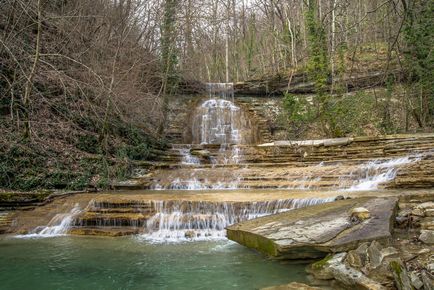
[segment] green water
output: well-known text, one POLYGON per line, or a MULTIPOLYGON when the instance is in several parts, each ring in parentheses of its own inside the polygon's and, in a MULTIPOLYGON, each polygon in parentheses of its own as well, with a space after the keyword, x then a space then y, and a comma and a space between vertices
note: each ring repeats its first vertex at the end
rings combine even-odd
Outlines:
POLYGON ((257 289, 267 286, 289 283, 293 281, 305 281, 304 264, 293 264, 270 260, 255 252, 229 241, 182 243, 184 244, 151 245, 133 238, 116 238, 59 237, 42 239, 0 239, 0 289, 45 289, 211 289, 257 289))

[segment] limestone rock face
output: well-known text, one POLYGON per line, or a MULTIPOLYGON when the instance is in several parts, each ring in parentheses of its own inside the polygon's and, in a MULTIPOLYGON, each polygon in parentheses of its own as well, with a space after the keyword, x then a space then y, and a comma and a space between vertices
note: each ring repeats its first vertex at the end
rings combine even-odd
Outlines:
POLYGON ((379 241, 388 240, 391 236, 392 222, 394 218, 394 212, 397 202, 397 198, 391 197, 389 198, 363 198, 342 200, 334 202, 264 217, 240 223, 227 228, 227 234, 228 238, 246 246, 275 257, 287 259, 314 258, 323 257, 328 253, 346 251, 357 248, 358 243, 375 240, 379 241), (351 213, 353 209, 361 207, 366 208, 369 212, 371 217, 358 223, 351 222, 351 213))

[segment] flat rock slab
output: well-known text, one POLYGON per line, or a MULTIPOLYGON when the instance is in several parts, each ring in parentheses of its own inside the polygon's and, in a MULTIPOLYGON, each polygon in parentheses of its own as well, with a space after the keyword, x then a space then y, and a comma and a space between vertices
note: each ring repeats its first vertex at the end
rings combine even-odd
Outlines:
POLYGON ((228 238, 241 244, 274 257, 288 259, 317 258, 322 257, 329 253, 345 251, 355 249, 360 242, 376 240, 390 240, 393 222, 398 199, 397 197, 376 198, 365 198, 348 199, 290 211, 247 221, 228 227, 227 232, 228 238), (370 213, 370 218, 360 222, 351 219, 351 210, 360 207, 366 208, 370 213))

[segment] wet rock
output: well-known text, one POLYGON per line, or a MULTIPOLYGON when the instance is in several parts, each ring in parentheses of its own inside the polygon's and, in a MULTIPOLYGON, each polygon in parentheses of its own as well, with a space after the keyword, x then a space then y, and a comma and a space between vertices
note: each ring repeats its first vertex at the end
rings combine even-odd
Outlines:
POLYGON ((273 286, 260 289, 262 290, 320 290, 323 288, 314 287, 301 283, 295 282, 291 282, 293 283, 285 284, 286 285, 273 286))
POLYGON ((342 195, 340 195, 336 197, 335 200, 336 201, 341 200, 345 200, 345 197, 342 195))
POLYGON ((402 263, 403 262, 398 259, 390 262, 389 265, 392 272, 394 278, 395 284, 398 290, 406 290, 413 289, 407 271, 402 263))
POLYGON ((423 287, 423 283, 421 279, 419 277, 415 271, 414 271, 410 273, 410 281, 412 286, 416 289, 421 289, 423 287))
POLYGON ((191 154, 197 156, 202 157, 207 159, 209 158, 211 153, 209 152, 211 151, 205 150, 191 150, 191 154))
POLYGON ((370 214, 369 210, 363 207, 359 207, 351 210, 350 215, 351 213, 350 217, 352 222, 360 222, 362 221, 370 218, 370 214))
POLYGON ((426 244, 434 244, 434 231, 430 230, 422 230, 420 235, 418 239, 426 244))
MULTIPOLYGON (((376 240, 389 240, 391 236, 391 226, 397 198, 392 197, 388 198, 360 198, 348 200, 343 200, 286 212, 270 216, 263 217, 247 221, 228 227, 227 232, 228 238, 246 246, 275 257, 291 259, 310 258, 317 258, 322 257, 331 252, 349 251, 356 248, 360 242, 376 240), (357 224, 349 222, 352 209, 363 207, 370 213, 371 218, 357 224)), ((366 218, 366 212, 362 210, 362 215, 366 218)))
POLYGON ((90 228, 79 228, 75 227, 68 230, 68 234, 73 235, 99 236, 113 237, 117 237, 131 235, 135 235, 139 233, 139 230, 136 228, 128 228, 112 227, 90 228))
POLYGON ((190 231, 186 231, 184 235, 186 237, 184 238, 193 239, 195 236, 196 238, 196 233, 192 230, 188 230, 190 231))

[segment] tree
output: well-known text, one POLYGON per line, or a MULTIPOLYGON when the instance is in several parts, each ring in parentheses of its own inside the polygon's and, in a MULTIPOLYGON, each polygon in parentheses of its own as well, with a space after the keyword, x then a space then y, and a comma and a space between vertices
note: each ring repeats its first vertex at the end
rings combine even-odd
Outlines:
POLYGON ((325 128, 324 118, 324 114, 327 110, 328 105, 327 84, 329 73, 329 65, 327 52, 326 35, 319 16, 319 8, 316 0, 309 0, 305 19, 306 23, 309 48, 309 58, 307 66, 307 72, 310 79, 314 83, 316 92, 316 99, 315 101, 318 115, 323 121, 323 128, 325 128))
POLYGON ((175 91, 178 81, 178 75, 176 67, 178 59, 176 49, 176 12, 178 0, 165 0, 164 5, 163 23, 161 29, 161 64, 163 76, 162 82, 163 110, 164 117, 159 129, 159 133, 163 134, 168 108, 169 110, 169 103, 170 97, 175 91))

